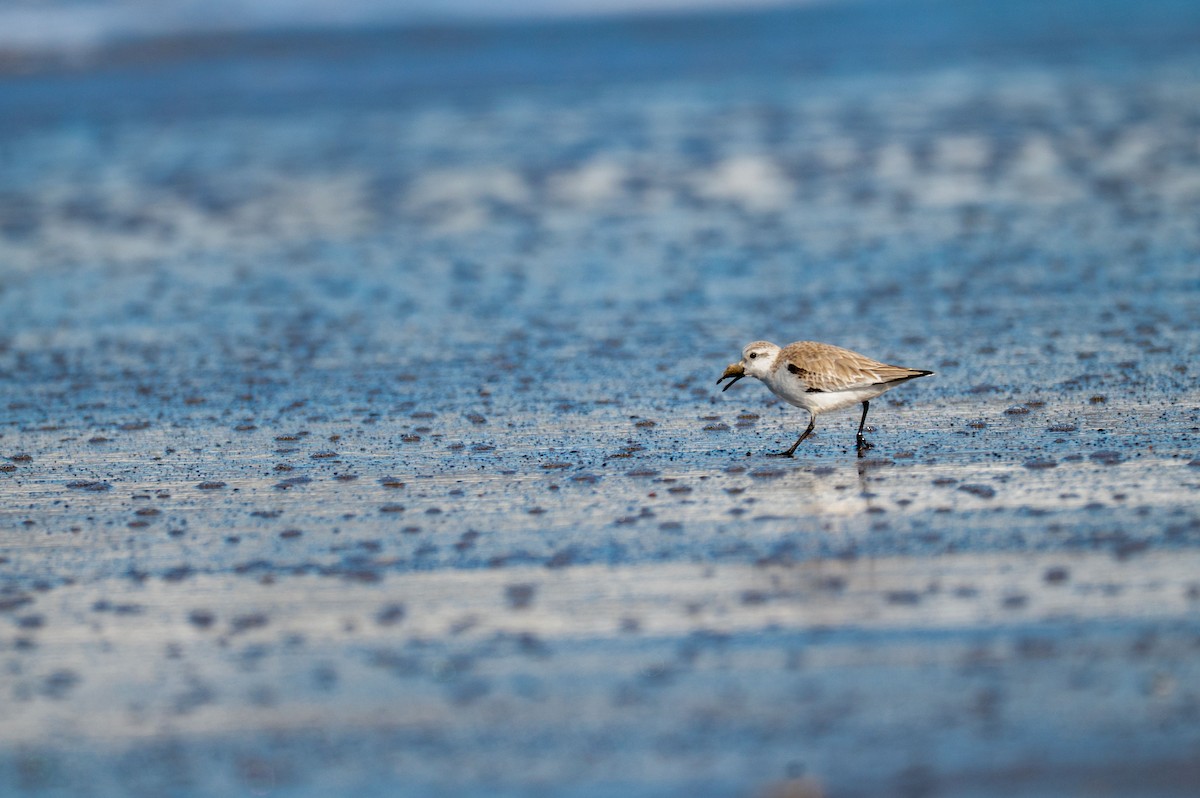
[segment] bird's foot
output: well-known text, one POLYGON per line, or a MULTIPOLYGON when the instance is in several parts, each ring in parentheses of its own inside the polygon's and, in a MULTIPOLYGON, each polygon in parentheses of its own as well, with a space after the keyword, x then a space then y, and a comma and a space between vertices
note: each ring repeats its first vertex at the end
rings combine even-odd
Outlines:
POLYGON ((863 457, 866 451, 874 448, 874 444, 867 441, 863 438, 859 437, 856 442, 857 453, 858 457, 863 457))
POLYGON ((767 456, 778 457, 785 457, 790 458, 794 457, 794 452, 790 450, 789 451, 777 452, 771 452, 767 454, 767 456))

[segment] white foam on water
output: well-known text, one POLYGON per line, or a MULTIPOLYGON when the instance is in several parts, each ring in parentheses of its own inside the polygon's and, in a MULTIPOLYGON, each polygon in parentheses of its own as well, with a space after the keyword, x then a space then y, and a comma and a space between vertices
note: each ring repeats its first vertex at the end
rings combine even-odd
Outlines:
POLYGON ((94 0, 84 3, 61 1, 45 3, 19 3, 0 7, 0 50, 37 51, 65 51, 86 50, 118 39, 218 32, 243 32, 281 28, 304 29, 338 27, 550 18, 575 18, 613 15, 747 9, 834 2, 830 0, 518 0, 500 4, 485 0, 408 0, 402 4, 381 0, 216 0, 167 0, 161 3, 144 0, 94 0))

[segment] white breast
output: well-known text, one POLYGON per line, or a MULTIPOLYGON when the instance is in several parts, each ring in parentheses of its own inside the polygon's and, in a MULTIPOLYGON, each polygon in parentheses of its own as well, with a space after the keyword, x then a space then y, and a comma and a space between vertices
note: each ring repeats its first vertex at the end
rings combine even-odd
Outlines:
POLYGON ((836 410, 860 403, 878 397, 892 386, 886 385, 871 385, 839 391, 817 392, 809 392, 804 382, 784 369, 779 369, 771 374, 764 382, 772 392, 788 403, 805 409, 814 414, 836 410))

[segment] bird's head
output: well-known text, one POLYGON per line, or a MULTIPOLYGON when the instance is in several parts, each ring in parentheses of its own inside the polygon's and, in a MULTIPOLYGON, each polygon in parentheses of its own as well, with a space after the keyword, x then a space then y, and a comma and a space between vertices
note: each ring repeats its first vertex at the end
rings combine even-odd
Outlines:
POLYGON ((743 350, 741 360, 728 366, 716 383, 719 384, 726 379, 731 379, 722 390, 726 390, 739 380, 747 376, 763 379, 769 374, 773 363, 780 350, 777 345, 764 341, 757 341, 747 345, 743 350))

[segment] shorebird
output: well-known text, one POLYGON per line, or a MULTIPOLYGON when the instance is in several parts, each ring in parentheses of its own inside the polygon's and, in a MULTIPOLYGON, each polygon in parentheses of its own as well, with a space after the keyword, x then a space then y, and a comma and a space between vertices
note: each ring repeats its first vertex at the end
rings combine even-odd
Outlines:
POLYGON ((862 436, 870 400, 908 380, 931 375, 932 371, 914 369, 881 363, 856 352, 829 344, 810 341, 794 342, 782 348, 770 342, 756 341, 743 348, 741 360, 728 366, 716 384, 730 378, 723 391, 748 375, 760 380, 776 395, 790 404, 807 410, 810 415, 808 426, 792 446, 785 451, 771 454, 778 456, 792 457, 796 449, 813 431, 817 415, 862 403, 862 414, 856 438, 856 449, 859 457, 872 446, 862 436))

